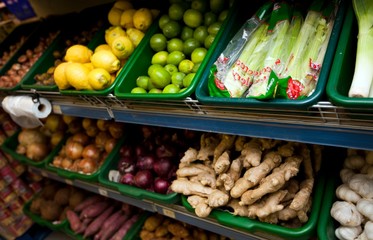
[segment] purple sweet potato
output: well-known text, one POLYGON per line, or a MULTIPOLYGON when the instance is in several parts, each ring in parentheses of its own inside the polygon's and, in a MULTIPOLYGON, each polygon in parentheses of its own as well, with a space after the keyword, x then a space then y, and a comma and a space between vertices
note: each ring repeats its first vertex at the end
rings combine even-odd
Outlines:
POLYGON ((96 234, 95 235, 94 239, 101 239, 102 236, 106 230, 107 229, 113 224, 117 221, 120 216, 124 214, 123 213, 121 210, 116 210, 118 211, 113 212, 110 216, 105 222, 102 226, 100 231, 96 234))
POLYGON ((82 211, 81 210, 80 219, 89 218, 94 218, 99 215, 106 210, 109 205, 110 204, 106 201, 101 201, 103 202, 97 202, 93 204, 90 205, 82 211))
POLYGON ((110 215, 113 212, 114 208, 113 206, 110 206, 101 214, 94 220, 91 222, 85 230, 84 233, 84 238, 94 235, 97 231, 98 232, 105 221, 110 215))
POLYGON ((125 224, 125 223, 129 218, 131 216, 123 214, 122 214, 107 228, 106 228, 101 237, 101 240, 105 240, 110 239, 113 235, 121 226, 125 224))
POLYGON ((75 207, 74 210, 76 212, 80 212, 88 207, 88 206, 97 202, 100 202, 104 200, 104 198, 99 195, 93 195, 89 197, 88 197, 75 207))
POLYGON ((78 234, 83 234, 88 226, 93 220, 92 218, 85 218, 81 223, 81 225, 79 229, 74 233, 78 234))
POLYGON ((127 233, 128 231, 139 218, 140 215, 139 214, 135 214, 120 227, 116 233, 112 236, 110 240, 122 240, 127 233))
POLYGON ((71 228, 74 232, 78 230, 80 228, 81 224, 81 222, 78 215, 77 214, 77 213, 72 210, 70 210, 70 209, 66 211, 66 216, 69 222, 71 228))

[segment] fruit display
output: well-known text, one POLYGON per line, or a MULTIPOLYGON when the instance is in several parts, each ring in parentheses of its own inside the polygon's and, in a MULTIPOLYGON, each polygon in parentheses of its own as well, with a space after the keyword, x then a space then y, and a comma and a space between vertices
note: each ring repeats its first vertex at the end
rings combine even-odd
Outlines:
POLYGON ((251 138, 232 135, 208 133, 202 134, 199 148, 189 148, 181 159, 178 170, 176 172, 177 179, 172 182, 171 187, 172 191, 183 194, 187 197, 187 201, 195 211, 196 215, 200 217, 208 217, 213 209, 226 209, 234 215, 246 217, 268 223, 294 227, 301 226, 307 222, 311 208, 315 177, 320 169, 322 148, 316 145, 310 146, 306 144, 267 139, 251 138))
POLYGON ((221 240, 230 239, 223 236, 220 236, 214 233, 186 224, 174 219, 157 214, 153 214, 146 219, 139 234, 141 240, 173 239, 198 240, 210 240, 217 239, 221 240))
POLYGON ((81 90, 104 90, 112 86, 119 72, 140 42, 155 18, 157 14, 158 10, 143 7, 136 8, 131 1, 116 1, 108 13, 108 21, 112 25, 105 30, 103 42, 92 49, 82 44, 75 44, 68 48, 64 57, 64 62, 57 66, 54 72, 54 77, 56 84, 60 90, 66 90, 70 89, 81 90))
POLYGON ((131 93, 178 93, 183 91, 190 86, 199 67, 203 61, 217 34, 228 14, 229 5, 228 1, 204 0, 195 0, 191 1, 185 1, 171 2, 167 12, 158 19, 159 31, 150 38, 150 46, 153 51, 150 65, 147 70, 147 74, 138 76, 136 80, 136 85, 131 91, 131 93))
POLYGON ((124 136, 125 130, 124 124, 119 123, 106 120, 98 120, 86 118, 65 118, 65 121, 68 121, 68 129, 71 135, 67 139, 65 143, 59 151, 57 155, 53 157, 52 161, 49 163, 55 170, 59 168, 70 171, 88 175, 95 173, 105 161, 116 145, 124 136))

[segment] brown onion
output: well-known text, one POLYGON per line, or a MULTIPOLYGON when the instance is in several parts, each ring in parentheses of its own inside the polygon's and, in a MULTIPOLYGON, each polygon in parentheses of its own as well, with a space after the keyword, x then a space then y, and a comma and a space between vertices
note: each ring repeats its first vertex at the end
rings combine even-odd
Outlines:
POLYGON ((82 171, 84 173, 93 173, 97 168, 97 162, 91 159, 87 159, 85 158, 80 161, 78 166, 80 171, 82 171))
POLYGON ((27 146, 26 155, 29 158, 35 161, 40 161, 44 159, 48 154, 49 153, 49 149, 47 145, 42 143, 32 143, 27 146))
POLYGON ((72 140, 68 142, 67 142, 65 150, 66 152, 66 156, 74 160, 82 157, 82 152, 84 148, 82 144, 78 142, 72 140))
POLYGON ((124 124, 122 123, 116 122, 112 122, 109 126, 109 131, 111 136, 117 139, 121 138, 123 136, 124 132, 124 124))
POLYGON ((73 161, 72 160, 68 158, 64 158, 61 162, 61 167, 65 169, 70 169, 73 164, 73 161))
POLYGON ((108 154, 109 153, 113 150, 116 145, 117 141, 118 140, 114 138, 110 138, 106 141, 105 146, 105 150, 108 154))
POLYGON ((105 131, 100 131, 97 135, 95 139, 95 142, 97 146, 104 148, 107 140, 111 138, 109 133, 105 131))
POLYGON ((82 132, 79 132, 77 133, 72 136, 72 140, 80 143, 84 146, 85 146, 89 143, 90 139, 88 135, 86 133, 82 132))
POLYGON ((90 137, 95 137, 99 132, 99 128, 98 130, 97 126, 93 125, 91 126, 89 126, 86 130, 86 134, 90 137))
POLYGON ((97 161, 100 159, 101 152, 99 148, 97 146, 93 144, 88 144, 90 145, 85 146, 82 152, 82 157, 87 159, 91 159, 97 161))

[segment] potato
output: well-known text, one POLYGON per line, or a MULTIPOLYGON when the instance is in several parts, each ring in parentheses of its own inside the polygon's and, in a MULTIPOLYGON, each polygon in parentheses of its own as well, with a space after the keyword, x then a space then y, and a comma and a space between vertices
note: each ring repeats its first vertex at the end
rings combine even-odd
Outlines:
POLYGON ((84 193, 81 191, 74 191, 71 195, 69 201, 69 206, 73 209, 81 203, 85 198, 84 193))
POLYGON ((63 210, 63 208, 59 205, 54 202, 54 201, 49 200, 44 202, 43 206, 40 207, 41 215, 42 218, 49 221, 54 221, 58 219, 61 214, 63 210))
POLYGON ((33 213, 38 214, 40 214, 40 209, 43 204, 44 200, 44 199, 40 197, 36 197, 36 198, 32 200, 30 207, 30 211, 33 213))
POLYGON ((54 201, 58 204, 62 206, 68 205, 69 203, 70 196, 71 190, 69 187, 64 187, 59 189, 54 196, 54 201))

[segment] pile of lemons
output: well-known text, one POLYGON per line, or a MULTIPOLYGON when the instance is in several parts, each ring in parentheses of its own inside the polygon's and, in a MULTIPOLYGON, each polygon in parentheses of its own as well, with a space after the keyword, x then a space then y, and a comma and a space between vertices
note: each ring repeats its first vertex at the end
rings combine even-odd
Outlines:
POLYGON ((135 9, 131 1, 124 0, 118 0, 113 5, 108 14, 108 20, 111 25, 105 32, 105 43, 97 46, 93 51, 86 46, 77 44, 68 48, 64 57, 64 61, 56 67, 54 74, 54 79, 57 86, 61 90, 74 88, 76 90, 102 90, 107 88, 112 85, 120 71, 130 56, 141 41, 144 36, 146 31, 150 26, 157 15, 159 11, 155 9, 143 8, 135 9))

